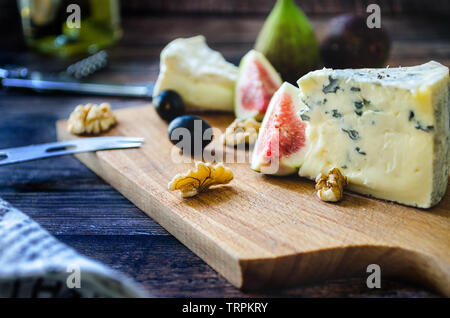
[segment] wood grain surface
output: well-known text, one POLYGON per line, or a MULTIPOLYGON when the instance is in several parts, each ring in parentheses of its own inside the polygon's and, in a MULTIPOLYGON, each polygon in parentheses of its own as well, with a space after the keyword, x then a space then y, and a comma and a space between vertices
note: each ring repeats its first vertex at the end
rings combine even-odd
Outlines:
MULTIPOLYGON (((0 196, 30 216, 59 239, 83 254, 128 274, 145 287, 150 294, 159 297, 251 297, 255 296, 324 297, 436 297, 443 295, 426 287, 395 277, 382 276, 381 289, 367 289, 366 276, 327 280, 289 288, 269 288, 250 292, 237 289, 143 212, 73 157, 67 156, 9 166, 0 167, 0 196)), ((212 47, 222 52, 227 59, 235 63, 253 46, 254 40, 264 20, 264 16, 228 15, 163 14, 123 17, 124 36, 119 44, 109 50, 110 62, 106 69, 93 75, 89 81, 137 82, 154 81, 158 75, 159 52, 171 39, 203 33, 212 47)), ((0 90, 0 149, 54 141, 56 137, 54 123, 59 119, 67 117, 76 105, 91 102, 95 103, 110 102, 114 108, 134 107, 149 101, 122 98, 67 95, 39 95, 25 91, 12 91, 0 90)), ((450 37, 446 20, 424 15, 411 17, 397 13, 394 17, 383 16, 383 23, 389 31, 393 42, 389 65, 393 66, 418 64, 433 59, 450 66, 450 37)), ((9 20, 0 18, 2 43, 0 50, 0 65, 10 64, 26 66, 33 70, 60 72, 73 61, 56 59, 33 53, 24 46, 18 19, 9 20)), ((310 20, 318 32, 326 23, 328 16, 315 16, 310 20)), ((12 18, 17 4, 4 0, 11 10, 0 8, 0 14, 12 18)), ((144 12, 136 8, 137 13, 144 12)))
MULTIPOLYGON (((167 190, 167 184, 175 174, 185 171, 194 165, 192 159, 181 155, 179 149, 172 146, 167 137, 167 126, 156 114, 152 105, 130 108, 116 111, 119 125, 111 130, 108 135, 138 136, 146 139, 144 146, 139 149, 106 151, 75 155, 86 165, 172 234, 237 287, 252 290, 276 286, 287 286, 349 276, 365 276, 368 264, 379 264, 385 276, 393 275, 427 285, 446 295, 450 296, 450 195, 446 195, 442 202, 432 209, 422 210, 361 196, 354 193, 346 193, 343 201, 338 204, 325 203, 316 198, 313 183, 295 176, 286 178, 264 176, 251 170, 247 161, 243 163, 228 162, 237 157, 244 158, 248 153, 221 146, 218 136, 234 118, 230 115, 210 114, 202 116, 215 128, 215 141, 207 147, 221 158, 228 158, 226 165, 233 170, 235 177, 230 185, 214 188, 193 198, 183 199, 178 193, 167 190), (191 163, 179 163, 183 158, 191 163)), ((65 140, 75 138, 67 132, 65 120, 57 123, 58 140, 65 140)))

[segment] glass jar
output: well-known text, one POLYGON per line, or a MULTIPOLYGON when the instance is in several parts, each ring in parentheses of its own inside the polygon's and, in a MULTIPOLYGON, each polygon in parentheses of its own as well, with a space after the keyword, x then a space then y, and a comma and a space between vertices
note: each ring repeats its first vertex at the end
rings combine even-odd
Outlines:
POLYGON ((19 7, 25 40, 28 45, 39 52, 66 57, 83 54, 92 54, 115 43, 122 35, 120 23, 119 0, 18 0, 19 7))

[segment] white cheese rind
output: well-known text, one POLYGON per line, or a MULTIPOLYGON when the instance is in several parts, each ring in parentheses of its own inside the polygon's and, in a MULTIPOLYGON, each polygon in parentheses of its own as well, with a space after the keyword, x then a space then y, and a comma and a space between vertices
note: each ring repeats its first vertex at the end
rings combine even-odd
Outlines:
POLYGON ((234 95, 234 89, 238 74, 238 68, 234 65, 226 61, 220 53, 209 48, 203 36, 197 36, 190 38, 180 38, 171 42, 162 50, 160 58, 160 72, 154 90, 153 95, 155 96, 164 90, 170 89, 175 91, 180 94, 187 107, 191 108, 230 111, 233 111, 234 95))
POLYGON ((303 117, 309 118, 307 130, 308 148, 298 175, 314 179, 319 173, 323 173, 336 166, 347 176, 350 189, 364 194, 413 206, 428 208, 438 203, 444 195, 447 187, 448 165, 447 160, 449 133, 448 84, 448 68, 436 62, 430 62, 420 66, 389 69, 335 70, 325 69, 309 73, 299 80, 300 98, 304 104, 303 117))

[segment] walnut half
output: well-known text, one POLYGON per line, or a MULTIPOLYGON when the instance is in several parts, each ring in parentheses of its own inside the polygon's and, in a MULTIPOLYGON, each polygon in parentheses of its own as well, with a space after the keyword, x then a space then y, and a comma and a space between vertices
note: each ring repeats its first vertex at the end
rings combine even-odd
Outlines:
POLYGON ((177 174, 168 185, 169 190, 175 191, 176 190, 180 190, 183 197, 191 197, 196 195, 201 192, 206 191, 210 186, 229 183, 233 178, 233 172, 221 163, 215 164, 200 162, 196 162, 195 167, 187 172, 182 174, 177 174))
POLYGON ((260 125, 254 118, 244 119, 246 120, 237 118, 233 122, 226 130, 224 134, 220 137, 224 145, 234 146, 245 143, 251 145, 255 143, 258 136, 260 125))
POLYGON ((109 103, 103 103, 99 105, 91 104, 81 105, 77 106, 70 116, 68 122, 68 130, 70 133, 79 135, 82 134, 99 134, 102 132, 106 131, 115 124, 117 123, 116 117, 111 110, 109 103))
POLYGON ((334 168, 328 171, 328 175, 321 173, 316 178, 316 184, 315 189, 317 190, 317 194, 318 198, 324 201, 332 202, 336 202, 342 199, 344 188, 347 184, 347 178, 342 174, 338 168, 334 168))

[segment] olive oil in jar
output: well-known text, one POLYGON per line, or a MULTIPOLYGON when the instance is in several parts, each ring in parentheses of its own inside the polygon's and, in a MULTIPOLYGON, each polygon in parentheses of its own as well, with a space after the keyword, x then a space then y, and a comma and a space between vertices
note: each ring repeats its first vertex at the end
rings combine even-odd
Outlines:
POLYGON ((122 35, 120 24, 119 0, 17 0, 20 12, 25 40, 28 45, 39 52, 65 57, 69 56, 94 53, 115 43, 122 35))

